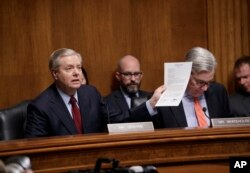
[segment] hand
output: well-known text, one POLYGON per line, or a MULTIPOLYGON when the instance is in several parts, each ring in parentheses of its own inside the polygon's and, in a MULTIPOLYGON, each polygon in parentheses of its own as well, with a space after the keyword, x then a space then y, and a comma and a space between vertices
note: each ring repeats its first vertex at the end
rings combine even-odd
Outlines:
POLYGON ((161 95, 166 89, 164 85, 163 85, 159 87, 154 91, 153 95, 149 100, 150 105, 154 108, 155 108, 155 106, 159 99, 161 95))

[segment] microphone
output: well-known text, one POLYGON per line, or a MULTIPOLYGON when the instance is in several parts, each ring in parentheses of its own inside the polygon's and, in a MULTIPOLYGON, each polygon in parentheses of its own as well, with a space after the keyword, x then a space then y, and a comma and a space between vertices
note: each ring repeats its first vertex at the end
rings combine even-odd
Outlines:
POLYGON ((128 169, 134 171, 134 173, 158 173, 157 169, 155 168, 157 167, 151 166, 144 166, 146 167, 140 166, 132 166, 128 169))
POLYGON ((115 172, 113 173, 158 173, 157 169, 153 166, 144 166, 146 167, 140 166, 132 166, 128 168, 120 167, 118 167, 114 169, 113 168, 113 172, 111 170, 112 173, 115 172))
POLYGON ((110 114, 109 107, 107 101, 106 102, 104 98, 101 99, 101 103, 105 108, 107 110, 105 110, 107 113, 108 124, 110 124, 110 114))
POLYGON ((13 156, 9 158, 6 161, 6 166, 5 168, 7 172, 12 173, 21 173, 25 171, 26 170, 30 170, 31 168, 31 162, 29 157, 25 156, 13 156))
POLYGON ((150 166, 139 166, 123 167, 119 166, 119 160, 115 159, 105 158, 98 158, 96 162, 96 164, 94 170, 91 170, 85 173, 158 173, 157 169, 153 166, 149 165, 150 166), (103 170, 101 169, 102 165, 102 163, 110 163, 112 165, 111 169, 107 169, 103 170))
POLYGON ((206 113, 207 110, 206 107, 203 107, 202 110, 207 118, 209 118, 206 113))
POLYGON ((205 107, 202 108, 203 111, 205 116, 209 119, 209 123, 210 123, 209 127, 213 127, 212 126, 211 118, 206 114, 207 108, 205 107))

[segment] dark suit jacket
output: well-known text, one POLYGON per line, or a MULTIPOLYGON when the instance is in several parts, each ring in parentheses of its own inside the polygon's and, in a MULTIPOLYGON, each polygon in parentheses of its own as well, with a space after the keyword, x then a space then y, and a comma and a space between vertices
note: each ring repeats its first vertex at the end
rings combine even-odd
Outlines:
MULTIPOLYGON (((211 83, 208 89, 205 93, 205 96, 207 104, 210 117, 212 118, 216 118, 231 117, 231 112, 230 112, 228 96, 227 92, 224 86, 220 84, 216 83, 211 83)), ((181 102, 179 106, 173 107, 159 107, 157 108, 159 121, 162 122, 162 127, 165 128, 186 127, 187 127, 187 123, 182 102, 181 102)))
MULTIPOLYGON (((146 114, 148 115, 148 113, 147 109, 143 109, 145 110, 138 112, 132 110, 136 110, 137 109, 132 109, 130 110, 125 98, 122 93, 120 89, 114 91, 103 99, 107 106, 107 119, 109 119, 109 122, 112 123, 122 123, 134 121, 146 121, 150 120, 149 117, 149 116, 144 117, 146 118, 135 120, 131 120, 131 115, 132 115, 136 116, 137 112, 139 114, 146 114)), ((148 92, 139 90, 139 96, 142 97, 149 98, 152 94, 148 92)), ((145 108, 146 106, 144 102, 144 104, 145 108)))
MULTIPOLYGON (((28 105, 27 114, 27 123, 25 133, 26 137, 51 136, 70 135, 77 134, 74 122, 66 106, 58 92, 54 83, 50 86, 28 105)), ((101 96, 95 87, 87 85, 83 85, 77 90, 78 96, 78 101, 82 117, 83 125, 83 129, 84 133, 96 133, 105 131, 106 124, 103 113, 102 109, 101 96)))
POLYGON ((250 116, 250 94, 248 93, 237 92, 235 93, 229 97, 231 110, 232 110, 232 114, 239 117, 246 117, 250 116))

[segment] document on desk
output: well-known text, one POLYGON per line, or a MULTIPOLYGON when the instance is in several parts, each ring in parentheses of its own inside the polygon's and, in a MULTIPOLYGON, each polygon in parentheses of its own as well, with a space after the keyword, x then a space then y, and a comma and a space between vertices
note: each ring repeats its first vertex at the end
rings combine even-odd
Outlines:
POLYGON ((192 65, 192 62, 177 62, 175 63, 164 63, 164 84, 166 88, 166 89, 156 104, 156 106, 160 107, 161 106, 177 106, 179 105, 184 94, 190 77, 192 65))

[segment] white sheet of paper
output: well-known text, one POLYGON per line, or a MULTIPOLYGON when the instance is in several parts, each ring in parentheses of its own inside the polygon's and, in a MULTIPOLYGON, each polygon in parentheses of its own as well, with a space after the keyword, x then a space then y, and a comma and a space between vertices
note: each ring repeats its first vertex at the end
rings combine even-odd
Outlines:
POLYGON ((180 103, 185 91, 190 77, 192 65, 192 62, 178 62, 174 63, 164 63, 164 84, 166 88, 164 92, 161 96, 156 105, 157 106, 178 106, 180 103))

